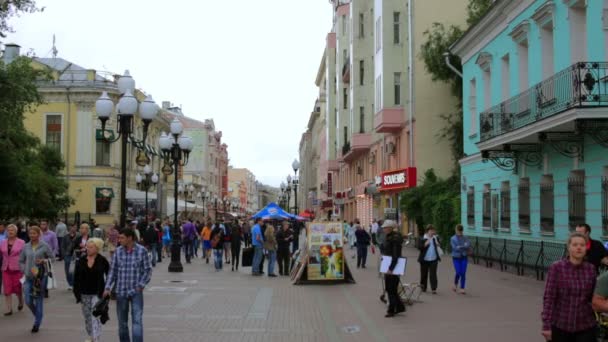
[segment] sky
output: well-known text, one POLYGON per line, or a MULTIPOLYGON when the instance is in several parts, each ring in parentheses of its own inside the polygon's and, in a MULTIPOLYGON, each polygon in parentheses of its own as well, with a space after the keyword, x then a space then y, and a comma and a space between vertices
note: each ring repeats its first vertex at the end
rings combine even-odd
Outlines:
POLYGON ((119 73, 129 70, 139 88, 153 96, 156 102, 169 101, 181 107, 185 115, 202 121, 207 118, 213 118, 217 130, 223 131, 223 141, 227 144, 231 166, 250 169, 261 182, 277 187, 292 172, 291 163, 298 155, 299 143, 319 92, 314 83, 325 45, 325 38, 331 27, 332 14, 329 0, 215 0, 103 0, 37 0, 38 5, 45 8, 43 12, 13 18, 10 22, 16 32, 8 35, 4 42, 20 44, 23 53, 33 49, 37 57, 53 57, 51 52, 54 33, 59 57, 89 69, 119 73))

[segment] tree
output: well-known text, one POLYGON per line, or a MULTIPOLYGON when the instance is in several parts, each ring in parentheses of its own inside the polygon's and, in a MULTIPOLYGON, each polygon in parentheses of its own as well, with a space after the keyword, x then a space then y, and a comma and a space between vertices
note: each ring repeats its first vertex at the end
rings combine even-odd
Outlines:
POLYGON ((64 164, 59 151, 41 144, 39 139, 27 130, 24 125, 24 116, 26 112, 31 112, 39 105, 43 103, 43 99, 36 86, 36 81, 50 77, 46 70, 32 68, 32 59, 25 57, 20 57, 7 65, 0 61, 0 119, 3 124, 0 127, 0 163, 3 167, 0 173, 0 185, 4 194, 0 198, 0 218, 27 217, 52 218, 56 217, 58 213, 71 205, 72 201, 67 194, 67 183, 61 174, 64 164))
POLYGON ((37 8, 35 0, 0 0, 0 38, 6 38, 6 33, 13 32, 13 28, 9 25, 8 20, 13 17, 19 15, 19 13, 31 13, 44 10, 44 8, 37 8))

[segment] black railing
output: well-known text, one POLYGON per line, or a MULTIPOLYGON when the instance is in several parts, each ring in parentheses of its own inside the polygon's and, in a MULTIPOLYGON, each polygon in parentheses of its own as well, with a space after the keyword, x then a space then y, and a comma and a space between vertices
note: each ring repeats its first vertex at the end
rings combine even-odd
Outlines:
POLYGON ((582 224, 586 222, 585 213, 586 215, 585 190, 585 177, 583 176, 568 177, 568 201, 569 223, 569 227, 572 232, 575 229, 577 225, 582 224))
POLYGON ((487 267, 494 267, 495 264, 499 266, 501 271, 511 271, 523 276, 528 272, 534 272, 538 280, 544 280, 545 273, 551 264, 565 257, 566 253, 566 245, 563 243, 555 242, 520 240, 480 237, 470 237, 473 248, 472 260, 476 265, 483 261, 487 267))
POLYGON ((342 150, 342 156, 344 156, 351 150, 350 143, 351 142, 347 142, 343 145, 342 150))
POLYGON ((608 106, 608 62, 578 62, 523 92, 485 111, 480 114, 480 141, 485 141, 560 113, 571 108, 608 106))

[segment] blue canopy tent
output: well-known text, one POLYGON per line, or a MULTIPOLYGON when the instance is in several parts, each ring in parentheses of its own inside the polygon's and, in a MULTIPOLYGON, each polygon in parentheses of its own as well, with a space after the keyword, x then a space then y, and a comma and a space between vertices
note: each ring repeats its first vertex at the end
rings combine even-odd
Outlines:
POLYGON ((275 203, 273 201, 269 204, 259 212, 251 217, 255 219, 257 218, 261 218, 265 220, 284 220, 295 219, 295 216, 285 211, 275 203))

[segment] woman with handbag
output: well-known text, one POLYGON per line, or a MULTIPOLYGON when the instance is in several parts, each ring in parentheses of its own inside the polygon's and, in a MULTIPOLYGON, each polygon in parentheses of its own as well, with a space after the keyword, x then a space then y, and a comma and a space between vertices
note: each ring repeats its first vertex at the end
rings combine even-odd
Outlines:
POLYGON ((18 308, 20 312, 23 308, 24 301, 23 303, 22 285, 19 279, 23 276, 19 266, 19 258, 21 251, 25 246, 25 242, 17 237, 18 228, 13 224, 12 224, 7 227, 7 238, 0 242, 0 253, 2 256, 2 279, 5 298, 6 310, 3 316, 8 316, 12 315, 12 294, 16 295, 19 301, 18 308))
POLYGON ((455 278, 452 290, 456 293, 458 286, 459 281, 460 283, 460 289, 458 290, 460 294, 465 294, 466 274, 468 263, 468 259, 471 249, 471 244, 468 238, 463 235, 463 225, 458 224, 455 229, 455 234, 451 237, 450 241, 452 252, 452 258, 455 271, 455 278))
POLYGON ((82 303, 82 311, 85 321, 85 327, 87 334, 91 338, 87 341, 98 342, 101 334, 101 323, 99 318, 93 316, 93 309, 97 302, 101 300, 105 287, 105 280, 109 271, 110 266, 106 258, 99 254, 103 249, 103 240, 96 238, 90 238, 86 244, 86 257, 82 257, 77 261, 74 276, 74 293, 77 303, 82 303))
POLYGON ((434 226, 429 224, 426 228, 426 232, 419 244, 420 253, 417 261, 420 263, 421 277, 420 284, 423 292, 426 292, 427 288, 428 279, 430 276, 431 289, 433 294, 437 293, 438 280, 437 279, 437 272, 438 262, 440 261, 443 254, 434 226))
POLYGON ((25 303, 31 311, 35 318, 31 333, 37 333, 43 318, 43 280, 47 270, 45 265, 50 261, 54 261, 54 254, 50 248, 41 238, 42 234, 41 229, 37 226, 29 226, 29 233, 30 242, 25 245, 19 256, 19 263, 21 271, 25 276, 24 290, 25 296, 25 303))
POLYGON ((268 277, 278 277, 274 273, 275 263, 276 265, 277 241, 274 226, 272 225, 268 225, 264 233, 264 241, 263 245, 265 250, 267 250, 268 254, 268 277))

